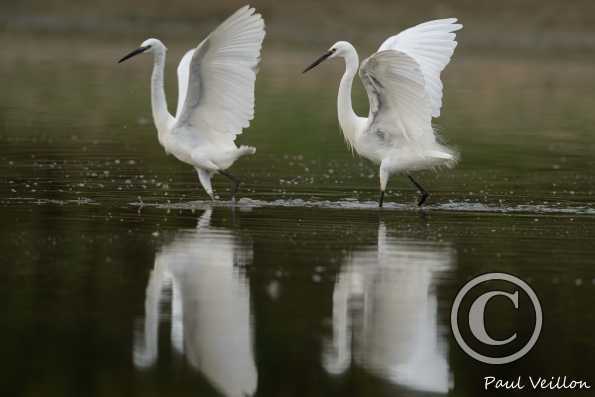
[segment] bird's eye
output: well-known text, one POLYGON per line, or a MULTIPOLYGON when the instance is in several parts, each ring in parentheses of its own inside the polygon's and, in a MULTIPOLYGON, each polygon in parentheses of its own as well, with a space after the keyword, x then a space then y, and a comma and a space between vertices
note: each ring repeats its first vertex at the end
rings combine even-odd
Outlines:
POLYGON ((335 53, 333 52, 336 52, 336 48, 332 48, 331 51, 331 52, 335 53))

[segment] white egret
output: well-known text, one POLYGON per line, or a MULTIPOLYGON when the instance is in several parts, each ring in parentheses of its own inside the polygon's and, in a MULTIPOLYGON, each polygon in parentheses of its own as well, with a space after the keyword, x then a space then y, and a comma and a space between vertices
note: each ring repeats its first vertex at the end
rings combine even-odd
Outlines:
POLYGON ((255 153, 255 148, 248 146, 237 147, 234 140, 254 117, 254 85, 261 48, 265 33, 264 22, 261 16, 248 6, 244 6, 222 23, 195 48, 188 51, 181 60, 177 69, 179 90, 176 117, 169 114, 164 88, 164 71, 166 48, 160 40, 151 38, 143 42, 139 48, 120 59, 119 63, 141 53, 152 53, 154 61, 151 83, 151 94, 152 112, 160 143, 167 153, 174 155, 178 160, 191 165, 196 169, 201 184, 209 196, 214 200, 211 179, 216 172, 232 180, 232 200, 241 182, 226 170, 240 157, 255 153))
POLYGON ((422 195, 417 204, 422 206, 429 194, 408 172, 443 166, 453 166, 458 158, 455 152, 438 141, 431 122, 433 117, 439 117, 442 104, 442 85, 440 74, 449 62, 457 44, 455 32, 463 27, 452 18, 431 21, 412 27, 384 41, 377 52, 362 62, 360 68, 358 55, 355 49, 349 42, 339 41, 304 71, 308 71, 327 59, 342 57, 347 67, 340 83, 338 98, 338 120, 348 145, 360 155, 380 165, 380 192, 379 207, 383 205, 384 194, 390 175, 396 173, 405 173, 422 195), (359 66, 360 78, 367 92, 370 104, 369 117, 359 117, 352 108, 351 95, 352 83, 359 66))

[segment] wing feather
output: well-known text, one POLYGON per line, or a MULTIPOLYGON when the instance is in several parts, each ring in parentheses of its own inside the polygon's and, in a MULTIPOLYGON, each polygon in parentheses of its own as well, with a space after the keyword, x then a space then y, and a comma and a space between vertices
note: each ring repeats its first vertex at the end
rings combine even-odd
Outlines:
POLYGON ((179 64, 177 69, 178 81, 178 100, 177 104, 176 117, 179 117, 186 97, 189 82, 190 64, 195 50, 191 49, 184 55, 179 64))
POLYGON ((451 18, 430 21, 420 24, 405 30, 396 35, 389 38, 383 42, 378 51, 395 50, 408 54, 418 63, 426 83, 426 88, 431 102, 432 116, 439 117, 442 105, 443 87, 440 77, 441 73, 449 62, 457 45, 455 32, 461 29, 463 25, 457 23, 457 18, 451 18))
POLYGON ((195 134, 211 134, 215 136, 222 134, 232 137, 241 133, 243 128, 247 128, 254 115, 254 86, 262 43, 265 35, 264 22, 261 16, 252 8, 245 6, 237 11, 213 31, 196 49, 188 51, 182 59, 178 68, 179 94, 175 129, 186 131, 191 130, 195 134))
POLYGON ((390 140, 393 145, 400 146, 413 143, 422 144, 431 144, 435 142, 435 136, 431 124, 431 103, 425 88, 424 76, 417 62, 410 56, 404 52, 393 50, 385 50, 374 54, 362 62, 359 73, 369 98, 370 110, 368 133, 374 133, 390 140))

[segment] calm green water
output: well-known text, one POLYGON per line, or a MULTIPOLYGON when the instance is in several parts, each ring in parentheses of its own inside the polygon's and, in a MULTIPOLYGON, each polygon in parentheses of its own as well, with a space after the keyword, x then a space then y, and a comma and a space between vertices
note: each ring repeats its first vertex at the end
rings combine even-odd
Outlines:
MULTIPOLYGON (((266 47, 257 88, 257 117, 239 140, 257 147, 257 155, 237 162, 232 171, 244 181, 237 206, 228 203, 229 187, 222 177, 213 181, 220 200, 210 204, 192 169, 163 154, 152 125, 148 93, 150 61, 144 57, 120 66, 114 61, 138 43, 55 37, 10 37, 10 52, 0 60, 3 90, 0 100, 0 201, 2 260, 0 287, 1 391, 12 396, 344 396, 479 395, 484 376, 569 376, 593 382, 594 355, 595 239, 595 101, 594 58, 577 57, 459 54, 445 75, 445 107, 438 123, 444 137, 462 153, 462 161, 454 171, 419 173, 419 179, 431 194, 425 211, 415 207, 416 193, 405 177, 393 176, 385 209, 377 210, 377 169, 348 152, 338 129, 334 106, 341 65, 330 65, 304 77, 299 73, 319 49, 288 52, 266 47), (450 331, 450 308, 458 289, 473 276, 493 271, 513 273, 529 283, 540 298, 544 314, 542 335, 532 351, 518 362, 503 366, 482 365, 462 352, 450 331)), ((505 302, 490 309, 492 331, 504 338, 531 316, 525 313, 512 318, 505 302)), ((175 101, 175 62, 183 50, 171 45, 167 87, 175 101)), ((367 112, 360 86, 354 94, 360 113, 367 112)))

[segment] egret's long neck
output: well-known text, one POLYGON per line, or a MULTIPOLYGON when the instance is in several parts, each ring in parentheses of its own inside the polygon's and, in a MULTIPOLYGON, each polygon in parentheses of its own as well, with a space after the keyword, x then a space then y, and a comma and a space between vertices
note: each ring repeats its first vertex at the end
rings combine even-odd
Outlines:
POLYGON ((338 113, 339 123, 347 141, 353 146, 357 129, 358 116, 354 112, 352 105, 351 93, 353 80, 359 66, 359 59, 356 51, 353 47, 352 50, 344 57, 346 66, 345 72, 340 82, 338 98, 338 113))
POLYGON ((168 111, 167 106, 167 102, 164 90, 164 78, 165 56, 165 50, 161 51, 155 52, 154 57, 154 63, 151 81, 151 96, 152 112, 155 124, 157 128, 160 138, 168 131, 168 127, 173 118, 168 111))

